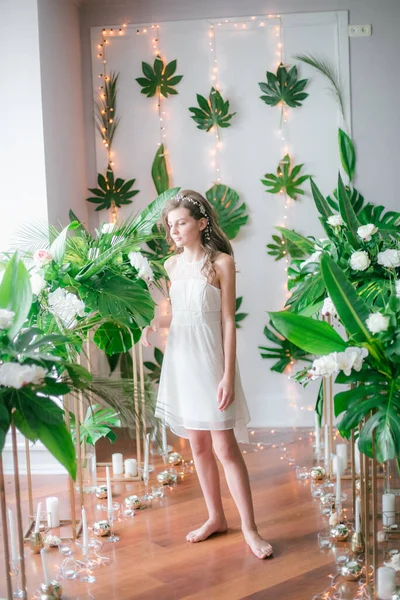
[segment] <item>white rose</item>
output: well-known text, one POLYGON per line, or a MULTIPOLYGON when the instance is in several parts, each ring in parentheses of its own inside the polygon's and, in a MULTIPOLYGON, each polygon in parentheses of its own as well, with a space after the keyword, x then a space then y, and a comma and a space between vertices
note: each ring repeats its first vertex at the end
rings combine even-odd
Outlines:
POLYGON ((131 264, 134 268, 138 270, 138 274, 140 278, 147 280, 154 280, 154 274, 152 270, 149 262, 147 258, 143 256, 140 252, 130 252, 128 255, 131 264))
POLYGON ((41 267, 49 263, 53 260, 53 258, 49 251, 45 249, 38 249, 34 254, 33 259, 36 265, 41 267))
POLYGON ((395 283, 395 289, 396 297, 399 298, 400 298, 400 280, 397 280, 395 283))
POLYGON ((360 271, 364 271, 370 266, 371 262, 369 257, 366 251, 356 251, 351 255, 350 260, 350 265, 353 270, 360 271))
POLYGON ((63 288, 59 288, 53 292, 49 293, 48 299, 51 312, 61 320, 66 328, 73 328, 76 324, 76 316, 84 316, 85 305, 75 294, 67 292, 63 288))
POLYGON ((11 327, 15 313, 6 309, 0 309, 0 330, 5 330, 11 327))
POLYGON ((322 252, 321 250, 318 250, 315 252, 308 258, 300 264, 300 269, 302 269, 302 268, 310 263, 319 263, 322 252))
POLYGON ((366 321, 367 328, 374 334, 377 333, 382 332, 387 330, 389 326, 389 317, 385 316, 378 312, 374 313, 371 313, 366 321))
POLYGON ((400 251, 393 249, 389 249, 382 252, 378 252, 377 259, 378 264, 388 268, 394 268, 400 266, 400 251))
POLYGON ((322 315, 326 316, 329 315, 333 316, 337 316, 337 312, 333 303, 330 297, 328 296, 324 301, 321 311, 322 315))
POLYGON ((48 372, 46 369, 36 365, 21 365, 18 363, 5 363, 0 366, 0 385, 17 389, 29 384, 32 383, 37 385, 41 383, 48 372))
POLYGON ((113 223, 105 223, 102 225, 101 232, 102 234, 106 234, 110 233, 114 230, 115 224, 113 223))
POLYGON ((336 353, 332 353, 327 355, 320 357, 314 360, 310 371, 312 379, 316 379, 321 376, 328 377, 332 375, 340 369, 336 360, 336 353))
POLYGON ((338 215, 333 215, 329 217, 328 216, 327 222, 330 226, 335 227, 340 227, 344 225, 345 224, 341 216, 342 215, 336 214, 338 215))
POLYGON ((46 282, 42 276, 38 273, 33 273, 30 278, 31 287, 33 295, 39 295, 42 290, 46 287, 46 282))
POLYGON ((361 226, 357 229, 357 233, 360 238, 365 241, 369 241, 371 240, 371 236, 375 234, 378 230, 378 229, 375 225, 370 223, 370 224, 365 225, 361 226))

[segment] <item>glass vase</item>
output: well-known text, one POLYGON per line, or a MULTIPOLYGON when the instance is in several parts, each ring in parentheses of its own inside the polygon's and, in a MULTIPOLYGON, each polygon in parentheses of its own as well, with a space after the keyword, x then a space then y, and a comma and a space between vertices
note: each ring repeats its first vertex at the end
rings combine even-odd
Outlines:
MULTIPOLYGON (((96 464, 96 451, 95 446, 87 443, 82 443, 81 446, 80 468, 82 473, 82 485, 84 493, 94 493, 97 485, 96 464)), ((76 483, 76 490, 80 492, 80 477, 78 472, 76 483)))

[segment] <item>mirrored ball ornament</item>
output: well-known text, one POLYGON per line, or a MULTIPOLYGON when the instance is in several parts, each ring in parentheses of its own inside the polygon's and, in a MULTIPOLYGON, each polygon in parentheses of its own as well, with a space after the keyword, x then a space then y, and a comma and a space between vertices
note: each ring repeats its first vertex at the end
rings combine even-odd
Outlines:
POLYGON ((361 577, 362 571, 362 566, 358 562, 354 561, 349 561, 341 568, 341 573, 344 579, 348 581, 357 581, 361 577))
POLYGON ((336 541, 345 541, 348 539, 349 535, 349 530, 347 526, 343 524, 338 524, 331 528, 330 532, 331 538, 335 540, 336 541))
POLYGON ((98 499, 103 499, 107 498, 107 486, 105 485, 98 485, 95 490, 95 494, 98 499))
POLYGON ((169 464, 173 465, 174 466, 180 465, 182 461, 182 456, 177 452, 173 452, 169 454, 168 459, 169 464))
POLYGON ((125 498, 124 503, 126 507, 126 508, 133 509, 138 509, 142 508, 142 502, 140 498, 136 495, 130 495, 125 498))
POLYGON ((111 530, 110 523, 106 520, 100 520, 95 522, 94 523, 92 529, 94 534, 97 536, 101 536, 101 537, 109 535, 111 530))
POLYGON ((157 480, 160 484, 165 485, 169 485, 173 483, 174 483, 174 478, 172 474, 168 471, 165 470, 157 474, 157 480))
POLYGON ((312 480, 317 481, 324 479, 326 472, 323 466, 315 466, 310 469, 310 476, 312 480))
POLYGON ((55 580, 54 580, 49 584, 51 585, 53 589, 53 593, 56 598, 60 598, 62 597, 63 589, 59 581, 55 580))

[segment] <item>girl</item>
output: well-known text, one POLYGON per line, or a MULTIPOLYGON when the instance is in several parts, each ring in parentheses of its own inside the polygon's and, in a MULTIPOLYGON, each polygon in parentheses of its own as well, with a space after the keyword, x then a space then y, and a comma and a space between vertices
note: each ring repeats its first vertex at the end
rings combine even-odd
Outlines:
POLYGON ((148 332, 170 327, 162 369, 155 416, 166 421, 174 433, 190 440, 195 465, 208 511, 208 519, 201 527, 187 534, 188 542, 199 542, 218 532, 224 532, 228 529, 221 498, 219 475, 213 449, 223 466, 230 491, 240 514, 243 534, 254 555, 262 559, 272 555, 272 547, 259 535, 255 521, 248 473, 235 436, 241 441, 247 441, 247 424, 250 419, 236 363, 235 292, 235 266, 231 244, 218 225, 213 208, 203 196, 191 190, 184 190, 165 205, 162 216, 168 242, 176 247, 176 253, 165 261, 165 267, 171 282, 170 295, 173 313, 156 318, 143 330, 142 341, 145 347, 151 346, 148 340, 148 332))

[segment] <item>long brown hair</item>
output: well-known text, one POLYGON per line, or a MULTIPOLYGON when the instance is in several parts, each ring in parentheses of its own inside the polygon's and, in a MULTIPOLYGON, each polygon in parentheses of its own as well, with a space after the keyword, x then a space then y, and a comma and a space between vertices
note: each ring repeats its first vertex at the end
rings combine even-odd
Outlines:
MULTIPOLYGON (((193 190, 186 189, 180 191, 178 195, 167 202, 162 210, 161 221, 166 233, 166 238, 169 244, 174 248, 174 243, 169 233, 168 218, 168 213, 179 207, 185 207, 194 219, 199 220, 203 218, 207 219, 207 227, 201 231, 201 245, 205 253, 205 260, 202 269, 203 274, 208 280, 216 275, 214 264, 218 252, 223 252, 233 256, 233 250, 229 240, 219 226, 216 214, 212 206, 205 197, 193 190)), ((176 248, 176 254, 183 253, 183 248, 176 248)))

